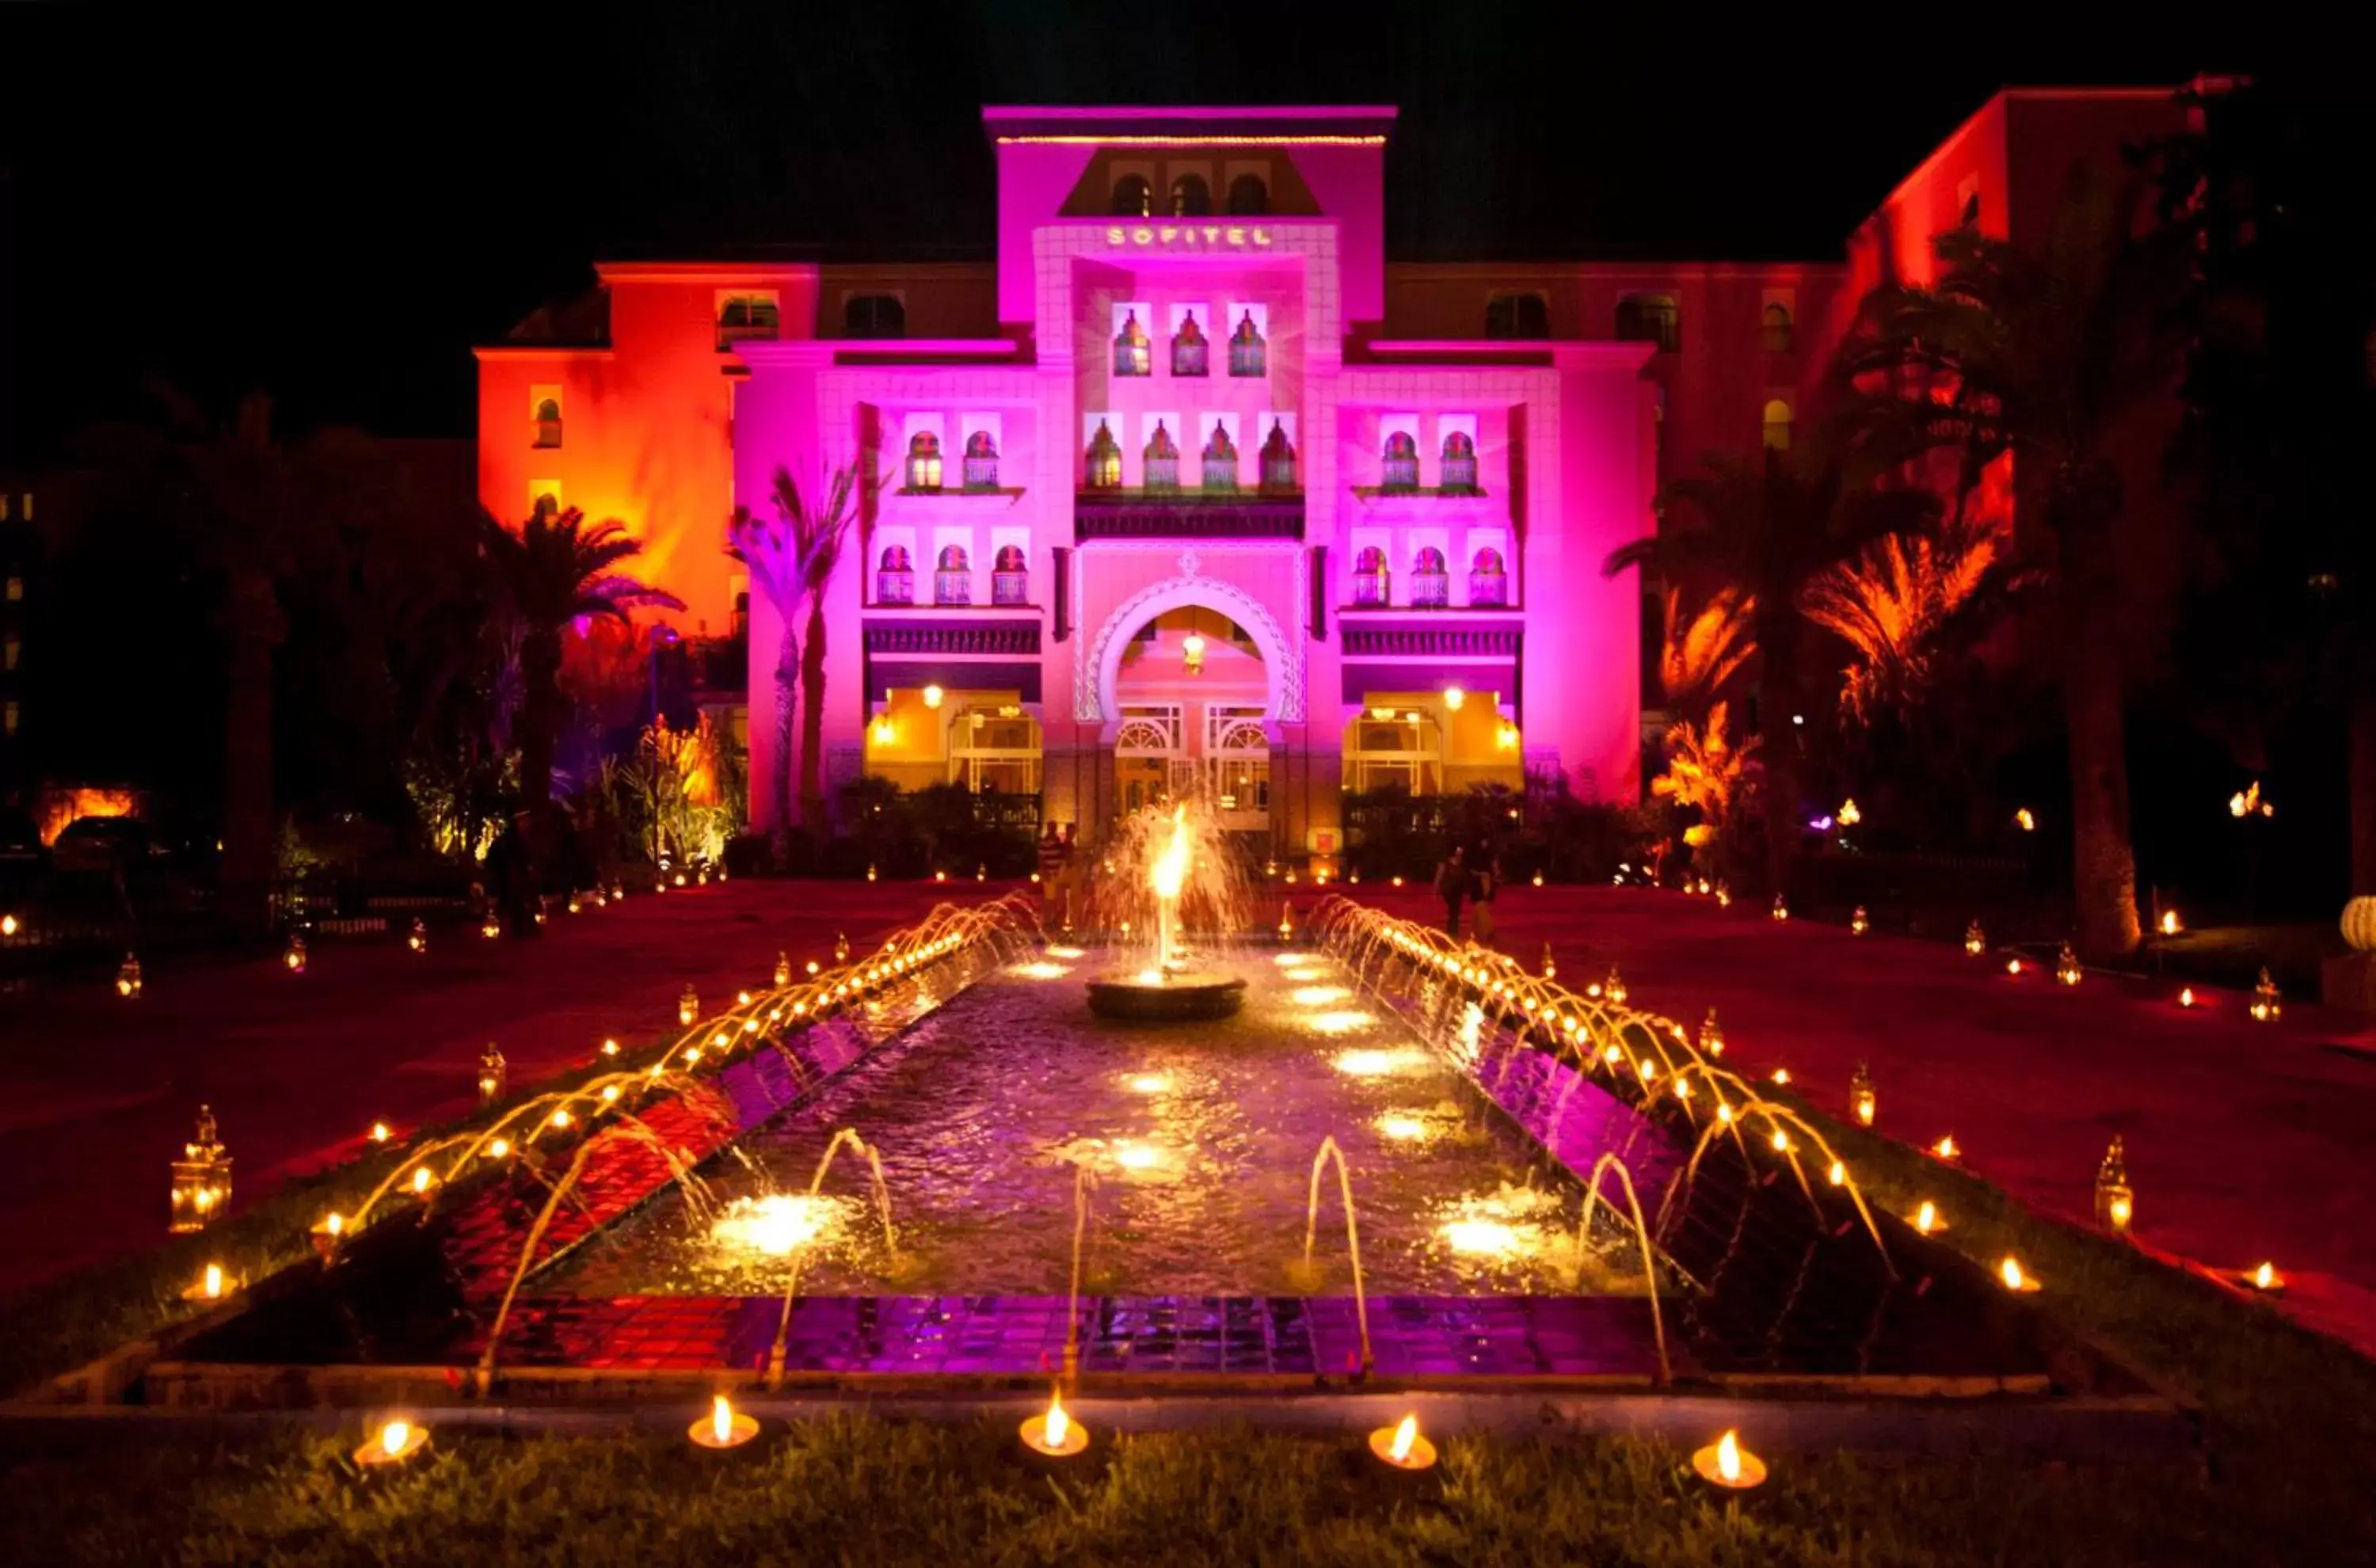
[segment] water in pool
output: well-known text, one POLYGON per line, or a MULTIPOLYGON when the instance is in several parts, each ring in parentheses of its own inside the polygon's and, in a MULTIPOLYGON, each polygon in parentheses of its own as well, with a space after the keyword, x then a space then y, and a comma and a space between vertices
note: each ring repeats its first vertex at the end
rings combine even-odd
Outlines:
MULTIPOLYGON (((1081 985, 1106 959, 1062 949, 980 982, 825 1091, 818 1102, 751 1139, 705 1174, 719 1207, 701 1213, 673 1193, 572 1261, 540 1289, 588 1296, 777 1293, 798 1263, 802 1294, 1063 1294, 1071 1272, 1076 1168, 1093 1172, 1083 1289, 1094 1294, 1340 1294, 1351 1289, 1345 1229, 1334 1167, 1325 1176, 1313 1268, 1301 1266, 1313 1154, 1332 1135, 1350 1164, 1367 1289, 1374 1293, 1502 1294, 1573 1291, 1577 1286, 1580 1187, 1487 1105, 1452 1066, 1320 956, 1244 949, 1221 963, 1250 981, 1243 1013, 1221 1023, 1136 1027, 1091 1019, 1081 985), (804 1195, 829 1139, 851 1127, 881 1158, 896 1235, 887 1245, 863 1159, 843 1153, 814 1202, 804 1195)), ((1634 1293, 1641 1280, 1602 1224, 1584 1265, 1586 1289, 1634 1293)))

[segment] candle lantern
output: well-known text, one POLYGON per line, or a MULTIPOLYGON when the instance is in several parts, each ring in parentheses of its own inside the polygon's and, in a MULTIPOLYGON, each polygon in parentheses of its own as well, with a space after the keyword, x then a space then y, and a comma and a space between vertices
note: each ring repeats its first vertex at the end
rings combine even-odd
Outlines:
POLYGON ((2057 958, 2056 976, 2058 982, 2067 986, 2075 986, 2080 983, 2083 973, 2081 966, 2072 944, 2067 940, 2061 944, 2057 958))
POLYGON ((689 983, 681 993, 678 1004, 678 1015, 681 1025, 688 1027, 694 1024, 699 1014, 699 998, 695 988, 689 983))
POLYGON ((1621 1005, 1625 1002, 1628 993, 1623 980, 1618 968, 1613 965, 1603 985, 1602 995, 1604 1000, 1613 1005, 1621 1005))
POLYGON ((870 861, 866 873, 866 879, 870 884, 878 881, 878 872, 875 864, 870 861))
POLYGON ((986 881, 986 861, 978 861, 976 878, 978 882, 986 881))
POLYGON ((308 957, 305 941, 302 933, 292 932, 289 937, 283 955, 284 967, 292 974, 302 975, 305 972, 308 957))
POLYGON ((623 881, 614 881, 610 890, 610 897, 612 901, 623 901, 627 895, 623 881))
POLYGON ((1714 895, 1720 908, 1729 908, 1731 901, 1731 896, 1726 882, 1720 879, 1715 885, 1714 895))
POLYGON ((1555 980, 1557 975, 1557 966, 1550 943, 1547 941, 1542 944, 1539 970, 1542 979, 1546 980, 1555 980))
POLYGON ((193 1139, 184 1145, 184 1157, 171 1163, 170 1229, 175 1234, 200 1230, 227 1206, 232 1191, 232 1160, 219 1136, 217 1123, 209 1106, 200 1106, 193 1139))
POLYGON ((1975 919, 1968 924, 1964 936, 1964 948, 1967 955, 1978 957, 1986 952, 1987 941, 1983 928, 1978 920, 1975 919))
POLYGON ((1710 1006, 1697 1031, 1697 1048, 1703 1055, 1712 1059, 1721 1057, 1725 1049, 1725 1041, 1716 1009, 1710 1006))
POLYGON ((1778 893, 1775 896, 1771 908, 1770 915, 1772 920, 1777 922, 1786 921, 1789 917, 1785 897, 1778 893))
POLYGON ((141 967, 136 954, 128 951, 116 975, 115 984, 119 996, 125 999, 137 999, 141 995, 144 983, 141 967))
POLYGON ((483 916, 481 924, 481 932, 483 938, 491 940, 498 939, 502 934, 502 924, 498 914, 493 908, 490 907, 483 916))
POLYGON ((1853 1116, 1859 1126, 1870 1127, 1874 1123, 1877 1108, 1876 1089, 1867 1062, 1859 1059, 1851 1079, 1851 1106, 1853 1116))
POLYGON ((1291 942, 1293 935, 1293 924, 1291 901, 1283 901, 1278 931, 1282 942, 1291 942))
POLYGON ((1545 877, 1543 872, 1538 870, 1532 874, 1531 885, 1535 887, 1539 888, 1545 885, 1545 877))
POLYGON ((773 969, 773 984, 779 989, 790 986, 792 980, 792 968, 787 954, 780 950, 773 969))
POLYGON ((423 918, 416 917, 411 921, 406 940, 408 950, 417 954, 424 953, 427 945, 427 928, 423 918))
POLYGON ((834 959, 837 965, 846 964, 849 958, 851 948, 846 933, 838 932, 834 950, 834 959))
POLYGON ((2113 1137, 2095 1178, 2094 1197, 2096 1223, 2115 1233, 2127 1233, 2133 1215, 2133 1194, 2125 1166, 2123 1138, 2113 1137))
POLYGON ((1859 936, 1868 933, 1870 927, 1869 916, 1865 906, 1858 905, 1853 910, 1849 925, 1850 934, 1859 936))
POLYGON ((2251 1017, 2256 1021, 2266 1022, 2275 1020, 2281 1014, 2281 994, 2267 968, 2263 967, 2260 969, 2250 1009, 2251 1017))
POLYGON ((480 1060, 477 1085, 480 1102, 482 1106, 493 1104, 501 1098, 505 1090, 506 1075, 506 1061, 494 1042, 490 1041, 484 1049, 480 1060))
POLYGON ((564 904, 564 913, 574 916, 581 912, 582 903, 578 893, 574 890, 567 895, 564 904))

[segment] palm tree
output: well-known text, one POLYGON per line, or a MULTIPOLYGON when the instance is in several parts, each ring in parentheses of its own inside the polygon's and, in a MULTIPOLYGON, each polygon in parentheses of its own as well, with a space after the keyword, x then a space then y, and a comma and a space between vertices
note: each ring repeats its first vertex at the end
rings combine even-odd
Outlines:
POLYGON ((1807 618, 1847 642, 1854 661, 1842 672, 1841 708, 1847 720, 1868 729, 1888 711, 1905 717, 1919 706, 1932 681, 1935 663, 1953 645, 1980 630, 1978 622, 2002 609, 2008 594, 2026 579, 2009 562, 2000 530, 1988 522, 1966 517, 1947 524, 1937 538, 1901 537, 1880 540, 1857 556, 1817 574, 1801 595, 1800 607, 1807 618))
POLYGON ((1721 700, 1712 705, 1702 726, 1687 720, 1673 724, 1664 740, 1669 757, 1667 770, 1651 782, 1653 794, 1700 812, 1702 822, 1684 831, 1684 843, 1694 850, 1707 848, 1711 862, 1721 867, 1728 857, 1733 810, 1747 785, 1750 758, 1762 743, 1756 736, 1736 745, 1727 734, 1729 705, 1721 700))
POLYGON ((1865 390, 1852 414, 1913 443, 1957 453, 1966 480, 2004 454, 2014 454, 2015 495, 2033 499, 2052 559, 2049 608, 2071 763, 2077 937, 2090 954, 2111 956, 2132 950, 2140 938, 2123 728, 2124 570, 2112 536, 2124 506, 2123 480, 2112 454, 2174 387, 2183 343, 2173 307, 2185 274, 2162 232, 2138 239, 2143 183, 2132 177, 2114 189, 2081 168, 2043 244, 2029 249, 1964 228, 1935 237, 1940 276, 1931 285, 1886 287, 1868 297, 1841 355, 1840 373, 1865 390))
POLYGON ((769 493, 776 520, 764 519, 739 506, 731 522, 728 552, 745 564, 778 613, 780 628, 776 670, 775 740, 771 796, 773 803, 772 849, 779 869, 789 863, 792 814, 791 762, 796 689, 802 697, 801 820, 814 830, 822 828, 826 814, 821 762, 826 635, 824 592, 841 559, 861 484, 855 464, 833 471, 822 483, 823 505, 812 505, 787 466, 778 466, 769 493), (800 633, 805 607, 807 638, 804 660, 800 633))
POLYGON ((504 606, 517 622, 521 691, 516 731, 520 750, 520 788, 540 841, 551 819, 554 744, 569 706, 560 685, 564 633, 579 618, 627 621, 635 608, 683 609, 676 597, 612 569, 640 553, 640 542, 627 535, 624 523, 612 519, 588 528, 582 511, 541 505, 517 531, 487 519, 484 524, 485 552, 504 606))
POLYGON ((1800 710, 1798 671, 1803 622, 1798 602, 1810 580, 1880 539, 1930 528, 1940 510, 1935 498, 1919 490, 1876 488, 1850 471, 1845 455, 1798 457, 1769 447, 1758 459, 1710 458, 1705 475, 1670 483, 1661 498, 1662 516, 1679 506, 1698 516, 1697 527, 1667 529, 1613 551, 1603 566, 1609 576, 1639 564, 1668 581, 1731 588, 1745 596, 1758 664, 1758 719, 1764 738, 1764 799, 1768 879, 1774 890, 1783 891, 1800 835, 1797 739, 1775 727, 1788 726, 1800 710))
POLYGON ((1669 713, 1679 719, 1696 719, 1716 704, 1755 654, 1749 621, 1755 612, 1755 600, 1734 586, 1721 587, 1706 597, 1691 615, 1684 615, 1681 587, 1669 584, 1664 600, 1665 635, 1661 652, 1660 684, 1669 713))

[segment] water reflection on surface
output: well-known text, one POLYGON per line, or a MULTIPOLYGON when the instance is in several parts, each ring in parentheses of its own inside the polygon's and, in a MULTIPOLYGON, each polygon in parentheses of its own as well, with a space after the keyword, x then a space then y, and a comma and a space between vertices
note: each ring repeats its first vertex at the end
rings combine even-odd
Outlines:
MULTIPOLYGON (((1529 1157, 1532 1146, 1390 1015, 1359 1010, 1343 970, 1318 955, 1298 953, 1289 964, 1254 950, 1218 964, 1250 981, 1245 1009, 1235 1020, 1160 1028, 1091 1020, 1076 980, 1057 980, 1027 965, 982 982, 837 1084, 790 1124, 753 1136, 710 1177, 724 1216, 697 1226, 673 1195, 614 1233, 546 1288, 598 1296, 779 1290, 797 1257, 804 1293, 1062 1293, 1069 1275, 1075 1166, 1095 1173, 1085 1288, 1102 1294, 1340 1293, 1350 1289, 1342 1220, 1330 1178, 1313 1270, 1301 1267, 1312 1158, 1324 1136, 1336 1136, 1352 1165, 1367 1282, 1372 1292, 1542 1292, 1574 1289, 1579 1192, 1572 1179, 1529 1157), (887 1249, 858 1162, 837 1164, 819 1204, 769 1194, 803 1194, 833 1128, 854 1126, 884 1160, 899 1247, 887 1249)), ((1610 1249, 1616 1277, 1594 1261, 1595 1288, 1624 1289, 1622 1253, 1610 1249)))

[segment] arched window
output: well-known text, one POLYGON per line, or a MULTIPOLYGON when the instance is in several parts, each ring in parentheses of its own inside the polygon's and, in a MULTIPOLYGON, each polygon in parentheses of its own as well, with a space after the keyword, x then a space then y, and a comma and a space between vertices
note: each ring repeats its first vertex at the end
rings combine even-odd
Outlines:
POLYGON ((1193 312, 1183 313, 1180 328, 1171 340, 1171 375, 1205 377, 1208 373, 1208 342, 1193 312))
POLYGON ((1275 420, 1272 428, 1265 437, 1259 453, 1261 491, 1266 494, 1293 494, 1298 489, 1296 453, 1279 421, 1275 420))
POLYGON ((909 437, 905 468, 905 488, 911 492, 933 493, 942 487, 943 466, 939 436, 931 431, 921 431, 909 437))
POLYGON ((1087 446, 1084 487, 1090 490, 1115 490, 1121 486, 1122 456, 1119 445, 1104 421, 1101 420, 1087 446))
POLYGON ((1504 606, 1508 603, 1506 573, 1502 553, 1492 547, 1484 547, 1477 551, 1473 558, 1469 579, 1468 601, 1473 606, 1504 606))
POLYGON ((1786 450, 1790 446, 1792 418, 1792 410, 1786 400, 1777 398, 1766 400, 1763 411, 1763 445, 1769 450, 1786 450))
POLYGON ((1763 318, 1764 347, 1769 351, 1787 352, 1792 347, 1793 325, 1790 310, 1785 305, 1777 302, 1768 303, 1764 308, 1763 318))
POLYGON ((1018 545, 1009 544, 999 548, 994 558, 993 570, 993 603, 999 605, 1022 605, 1029 603, 1027 559, 1024 552, 1018 545))
POLYGON ((1250 172, 1240 174, 1230 182, 1228 193, 1228 210, 1230 215, 1244 216, 1260 216, 1267 213, 1267 190, 1264 181, 1258 176, 1250 172))
POLYGON ((559 448, 562 445, 562 420, 561 404, 557 398, 547 398, 539 400, 533 410, 534 434, 533 444, 538 448, 559 448))
POLYGON ((1230 374, 1234 377, 1259 377, 1266 374, 1266 340, 1253 321, 1250 311, 1246 311, 1232 332, 1230 341, 1230 374))
POLYGON ((1415 439, 1407 432, 1396 431, 1388 434, 1383 445, 1381 488, 1390 491, 1413 491, 1419 486, 1419 453, 1415 439))
POLYGON ((1137 319, 1135 310, 1126 311, 1124 323, 1113 340, 1113 374, 1118 376, 1144 377, 1151 374, 1151 341, 1146 328, 1137 319))
POLYGON ((1179 489, 1179 468, 1180 449, 1162 421, 1158 420, 1143 452, 1144 476, 1143 489, 1149 493, 1174 493, 1179 489))
POLYGON ((1449 602, 1447 564, 1443 550, 1432 546, 1423 546, 1414 552, 1409 596, 1413 606, 1437 608, 1446 607, 1449 602))
POLYGON ((1211 210, 1211 193, 1206 182, 1200 174, 1186 172, 1175 178, 1170 187, 1170 210, 1174 217, 1208 216, 1211 210))
POLYGON ((898 296, 891 294, 863 294, 850 296, 844 304, 844 329, 846 337, 864 339, 897 339, 905 336, 904 303, 898 296))
POLYGON ((775 339, 778 334, 779 308, 775 293, 731 293, 719 300, 715 344, 720 350, 741 340, 775 339))
POLYGON ((1542 294, 1532 292, 1490 294, 1487 308, 1485 335, 1490 339, 1547 339, 1550 336, 1547 303, 1542 294))
POLYGON ((968 491, 995 491, 999 486, 999 453, 995 440, 988 431, 975 431, 967 437, 964 451, 964 485, 968 491))
POLYGON ((1354 564, 1353 601, 1356 606, 1384 606, 1389 602, 1390 573, 1384 550, 1376 546, 1367 546, 1359 552, 1354 564))
POLYGON ((1239 453, 1223 422, 1217 421, 1202 451, 1202 488, 1207 492, 1233 492, 1237 489, 1239 453))
POLYGON ((1466 431, 1455 430, 1445 434, 1441 452, 1440 491, 1448 493, 1476 493, 1479 488, 1477 458, 1473 438, 1466 431))
POLYGON ((1113 215, 1131 216, 1146 216, 1151 214, 1151 185, 1144 176, 1133 172, 1123 177, 1113 186, 1110 210, 1113 215))
POLYGON ((1619 340, 1654 342, 1663 350, 1672 351, 1679 347, 1679 310, 1673 299, 1663 295, 1628 294, 1621 298, 1615 308, 1614 335, 1619 340))
POLYGON ((943 605, 963 605, 971 603, 971 582, 968 553, 964 546, 953 543, 944 547, 939 553, 935 572, 934 602, 943 605))
POLYGON ((876 602, 886 605, 906 605, 914 603, 914 576, 910 553, 907 546, 887 545, 879 555, 876 583, 876 602))

